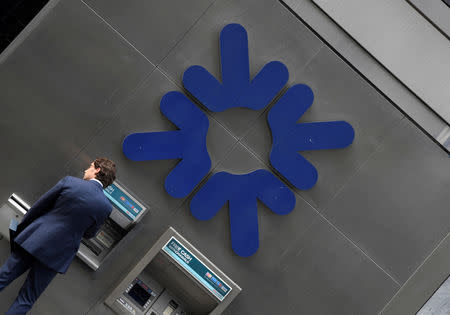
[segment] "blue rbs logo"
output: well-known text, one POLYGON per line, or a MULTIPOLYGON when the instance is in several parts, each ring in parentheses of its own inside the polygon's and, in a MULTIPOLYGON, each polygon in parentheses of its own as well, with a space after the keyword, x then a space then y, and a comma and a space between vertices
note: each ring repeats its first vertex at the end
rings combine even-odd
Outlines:
MULTIPOLYGON (((173 91, 164 95, 160 103, 161 112, 180 129, 175 131, 135 133, 127 136, 123 143, 123 152, 129 159, 137 161, 168 159, 182 159, 168 175, 165 181, 165 190, 173 197, 182 198, 189 195, 211 169, 211 162, 206 145, 206 138, 210 122, 205 114, 181 92, 173 91)), ((255 110, 263 109, 278 95, 288 80, 289 74, 285 65, 277 61, 268 62, 254 78, 250 80, 249 67, 248 42, 246 30, 240 24, 229 24, 222 29, 220 36, 220 47, 222 83, 201 66, 191 66, 183 73, 183 84, 190 94, 211 111, 220 112, 235 107, 243 107, 255 110)), ((259 242, 257 207, 258 199, 275 213, 282 215, 290 213, 295 207, 295 195, 282 181, 269 171, 261 169, 244 175, 236 175, 225 172, 215 173, 194 196, 190 205, 192 215, 200 220, 210 220, 229 201, 231 240, 233 251, 240 256, 250 256, 258 250, 259 242)), ((303 190, 312 188, 318 180, 318 174, 316 168, 298 152, 308 150, 343 148, 350 145, 354 138, 354 131, 351 125, 343 121, 297 123, 298 119, 306 112, 313 102, 314 96, 312 91, 307 85, 300 84, 290 87, 270 110, 267 117, 272 135, 272 147, 270 155, 270 162, 283 178, 297 188, 303 190)))

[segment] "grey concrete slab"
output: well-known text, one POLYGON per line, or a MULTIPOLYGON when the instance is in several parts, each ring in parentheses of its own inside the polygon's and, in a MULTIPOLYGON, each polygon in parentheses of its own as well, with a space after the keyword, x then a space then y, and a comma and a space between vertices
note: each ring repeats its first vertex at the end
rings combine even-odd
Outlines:
POLYGON ((448 232, 449 228, 450 216, 448 211, 450 182, 450 161, 447 154, 434 145, 426 136, 405 118, 401 124, 392 131, 389 137, 372 157, 349 182, 325 209, 325 215, 382 267, 401 283, 405 282, 448 232))
MULTIPOLYGON (((331 150, 307 151, 300 153, 305 157, 317 168, 319 176, 317 183, 312 189, 305 191, 297 190, 306 200, 319 209, 325 207, 328 202, 370 156, 382 142, 389 130, 398 123, 403 115, 328 48, 323 48, 299 75, 303 78, 298 81, 311 87, 314 93, 314 103, 299 120, 299 122, 310 122, 343 120, 349 122, 355 130, 355 140, 351 146, 343 149, 331 150)), ((267 112, 257 120, 250 132, 241 141, 263 160, 268 164, 272 141, 270 130, 267 121, 267 112)))
MULTIPOLYGON (((290 72, 290 81, 294 82, 297 78, 296 75, 315 54, 319 51, 323 44, 305 26, 300 23, 277 1, 265 0, 227 0, 214 3, 191 30, 185 36, 162 63, 160 67, 180 85, 183 72, 191 65, 201 65, 221 81, 220 68, 219 41, 219 33, 224 26, 230 23, 239 23, 247 29, 249 44, 250 73, 252 78, 267 63, 274 60, 282 61, 290 72)), ((238 108, 234 108, 221 113, 212 113, 213 116, 236 136, 240 138, 247 129, 252 125, 261 112, 238 108)))
POLYGON ((282 272, 276 275, 283 279, 284 286, 276 289, 285 294, 285 299, 290 302, 288 314, 377 314, 398 289, 398 285, 358 248, 321 217, 313 225, 303 237, 292 245, 283 259, 280 268, 282 272))
MULTIPOLYGON (((150 206, 153 206, 160 211, 173 211, 180 206, 182 199, 176 199, 167 194, 164 188, 164 182, 166 177, 179 161, 175 160, 143 161, 138 162, 132 161, 126 158, 122 151, 122 142, 127 135, 137 132, 168 131, 178 129, 160 112, 160 101, 164 94, 171 91, 178 90, 177 86, 167 79, 159 70, 155 70, 142 86, 130 102, 125 105, 117 114, 87 146, 76 159, 68 171, 75 174, 81 174, 91 160, 97 157, 106 156, 115 161, 117 168, 117 178, 140 198, 150 206)), ((207 136, 207 146, 213 167, 222 160, 237 140, 213 119, 210 118, 210 124, 207 136)))
POLYGON ((181 0, 169 1, 159 1, 155 0, 145 1, 134 0, 113 2, 105 0, 85 0, 85 2, 140 51, 153 63, 157 65, 177 43, 204 12, 215 0, 199 0, 185 1, 181 0))
POLYGON ((8 153, 0 157, 3 179, 0 185, 0 196, 3 201, 12 190, 25 194, 24 198, 31 202, 58 180, 55 172, 62 170, 65 164, 82 149, 85 144, 111 117, 133 90, 154 67, 115 33, 83 4, 77 1, 61 1, 28 33, 20 35, 26 38, 11 52, 2 58, 0 65, 0 82, 2 89, 0 100, 2 114, 0 118, 2 151, 8 153), (73 21, 84 21, 75 25, 73 21))

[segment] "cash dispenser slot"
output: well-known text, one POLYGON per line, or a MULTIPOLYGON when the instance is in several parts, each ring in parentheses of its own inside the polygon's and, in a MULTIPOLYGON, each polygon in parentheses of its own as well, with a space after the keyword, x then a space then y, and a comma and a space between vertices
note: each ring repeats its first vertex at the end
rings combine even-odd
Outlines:
POLYGON ((89 239, 82 239, 77 256, 93 269, 97 270, 105 259, 109 256, 116 246, 117 246, 142 218, 144 214, 148 211, 148 207, 146 206, 127 190, 120 182, 116 180, 109 186, 104 189, 104 193, 112 205, 113 209, 110 216, 106 220, 94 237, 89 239))
POLYGON ((241 290, 235 283, 172 228, 170 227, 134 267, 114 289, 104 302, 118 314, 151 315, 221 314, 241 290))
MULTIPOLYGON (((94 237, 90 239, 82 239, 77 255, 81 260, 94 270, 97 270, 113 250, 117 246, 142 218, 144 214, 148 211, 148 207, 128 191, 120 182, 116 180, 111 185, 104 189, 104 193, 112 205, 113 209, 110 215, 94 237)), ((13 193, 8 200, 0 209, 0 234, 9 240, 9 224, 12 218, 20 221, 31 207, 21 198, 17 194, 13 193)))

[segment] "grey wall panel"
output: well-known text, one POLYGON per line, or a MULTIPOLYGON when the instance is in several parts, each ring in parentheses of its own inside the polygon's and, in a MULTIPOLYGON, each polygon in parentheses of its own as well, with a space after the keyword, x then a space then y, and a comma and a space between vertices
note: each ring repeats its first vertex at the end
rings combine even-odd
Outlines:
POLYGON ((411 4, 419 11, 433 24, 446 35, 450 37, 450 8, 441 0, 406 0, 411 4))
MULTIPOLYGON (((301 152, 317 169, 319 175, 317 184, 310 190, 298 192, 313 205, 320 209, 324 208, 333 197, 359 169, 376 150, 391 129, 398 124, 403 116, 375 90, 369 85, 328 48, 323 48, 321 52, 315 56, 303 70, 298 72, 298 76, 302 78, 298 83, 306 84, 311 87, 315 95, 314 102, 305 114, 300 118, 299 122, 331 121, 342 120, 349 122, 355 130, 355 140, 350 147, 338 150, 325 150, 301 152)), ((268 164, 272 142, 270 130, 267 121, 267 113, 259 119, 252 129, 244 138, 242 142, 252 150, 268 164)))
POLYGON ((282 277, 287 285, 284 289, 288 296, 291 305, 290 314, 377 314, 389 299, 398 290, 398 285, 357 247, 352 244, 339 232, 321 217, 300 240, 294 244, 284 258, 288 265, 283 271, 282 277))
POLYGON ((384 67, 353 39, 347 34, 320 9, 310 0, 286 0, 282 2, 304 21, 346 60, 366 78, 370 83, 374 85, 396 105, 427 132, 431 137, 435 139, 450 151, 450 146, 445 146, 445 140, 437 139, 439 135, 448 125, 438 116, 404 85, 399 81, 384 67))
POLYGON ((183 36, 203 13, 214 0, 197 0, 185 1, 181 0, 163 1, 152 0, 148 1, 131 0, 125 1, 91 0, 84 1, 128 40, 152 62, 157 65, 183 36))
POLYGON ((450 41, 439 32, 413 8, 406 1, 392 1, 386 0, 373 2, 368 0, 364 1, 347 0, 338 2, 323 0, 312 0, 319 6, 369 52, 441 117, 450 124, 450 107, 448 103, 450 96, 450 62, 447 58, 450 54, 450 41))
MULTIPOLYGON (((318 39, 275 1, 269 0, 258 1, 254 0, 241 1, 237 0, 217 1, 180 42, 162 63, 161 68, 180 85, 183 72, 191 65, 201 65, 217 78, 221 79, 220 69, 219 36, 221 30, 227 23, 239 23, 245 27, 248 33, 250 66, 251 78, 267 63, 273 60, 279 60, 286 65, 290 73, 290 82, 298 81, 297 73, 320 49, 323 45, 318 39)), ((253 124, 261 112, 244 109, 238 109, 234 108, 220 113, 212 113, 214 117, 236 136, 241 138, 246 130, 253 124)))
POLYGON ((449 156, 429 142, 427 138, 405 118, 401 125, 393 130, 390 137, 332 201, 325 211, 325 215, 340 228, 381 266, 402 283, 406 280, 445 236, 449 229, 450 215, 448 211, 450 182, 449 156))
POLYGON ((76 1, 62 1, 28 34, 22 34, 26 39, 11 53, 0 62, 0 82, 2 89, 0 96, 1 109, 0 126, 3 153, 0 158, 4 180, 0 184, 0 196, 3 201, 10 192, 15 191, 31 202, 52 185, 57 179, 57 175, 68 161, 81 150, 87 140, 98 131, 139 83, 154 67, 116 34, 83 4, 76 1), (84 21, 76 24, 72 21, 84 21))

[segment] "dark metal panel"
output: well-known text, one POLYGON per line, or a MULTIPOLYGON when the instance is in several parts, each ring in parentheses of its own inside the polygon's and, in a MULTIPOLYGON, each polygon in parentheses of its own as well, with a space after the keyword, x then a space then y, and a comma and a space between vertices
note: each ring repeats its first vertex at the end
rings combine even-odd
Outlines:
POLYGON ((448 210, 450 183, 450 171, 448 155, 434 145, 405 118, 391 133, 389 137, 371 158, 332 201, 329 207, 325 209, 325 215, 344 232, 383 268, 403 284, 448 232, 450 214, 448 210))
POLYGON ((104 123, 110 119, 115 111, 139 83, 154 67, 116 34, 83 4, 76 1, 62 1, 28 34, 23 34, 26 39, 12 51, 0 65, 0 82, 2 89, 0 104, 2 111, 0 126, 3 153, 0 158, 3 179, 0 185, 0 197, 4 200, 7 195, 13 191, 22 191, 24 198, 31 202, 57 181, 65 164, 81 150, 88 139, 101 129, 104 123), (72 21, 84 21, 76 24, 72 21))
POLYGON ((135 0, 121 1, 95 0, 86 0, 84 1, 128 40, 152 62, 157 65, 177 43, 203 13, 214 0, 194 0, 186 1, 182 0, 160 1, 155 0, 145 1, 135 0))

